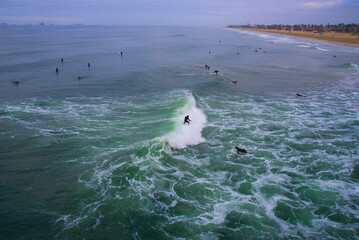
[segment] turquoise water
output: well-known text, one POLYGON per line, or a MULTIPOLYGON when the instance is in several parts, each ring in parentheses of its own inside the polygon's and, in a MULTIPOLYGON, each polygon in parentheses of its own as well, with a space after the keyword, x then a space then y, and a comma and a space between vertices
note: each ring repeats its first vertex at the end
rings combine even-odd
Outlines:
POLYGON ((359 239, 359 154, 358 149, 359 49, 314 41, 273 35, 206 28, 156 27, 0 27, 0 239, 275 239, 359 239), (249 150, 249 154, 236 154, 235 145, 249 150), (190 114, 191 125, 183 125, 183 117, 190 114), (306 97, 294 97, 297 91, 306 97), (210 71, 204 68, 205 64, 211 65, 210 71), (218 75, 211 74, 215 70, 220 70, 218 75))

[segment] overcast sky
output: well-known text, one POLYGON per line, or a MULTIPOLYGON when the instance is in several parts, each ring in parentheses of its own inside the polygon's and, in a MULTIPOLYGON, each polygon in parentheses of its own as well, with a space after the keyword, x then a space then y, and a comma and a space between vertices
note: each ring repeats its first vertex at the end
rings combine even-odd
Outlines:
POLYGON ((272 24, 313 24, 359 23, 359 0, 0 0, 0 22, 23 24, 37 24, 42 21, 55 24, 68 24, 79 23, 89 25, 152 25, 175 26, 225 26, 231 24, 272 24))

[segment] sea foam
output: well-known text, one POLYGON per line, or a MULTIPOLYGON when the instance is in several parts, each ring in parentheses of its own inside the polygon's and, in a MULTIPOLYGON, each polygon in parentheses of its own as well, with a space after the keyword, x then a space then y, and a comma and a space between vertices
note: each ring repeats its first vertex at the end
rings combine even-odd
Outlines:
POLYGON ((167 135, 162 138, 162 140, 169 143, 171 147, 178 149, 182 149, 190 145, 196 145, 205 141, 201 133, 207 122, 206 116, 201 110, 196 107, 196 101, 192 94, 188 93, 186 99, 186 104, 181 108, 177 110, 176 115, 173 119, 176 125, 174 130, 167 135), (191 120, 190 124, 183 124, 184 118, 188 114, 191 120))
POLYGON ((325 52, 329 52, 330 50, 318 47, 315 47, 315 49, 321 51, 325 52))
POLYGON ((353 63, 349 63, 349 67, 352 69, 357 70, 359 69, 359 66, 357 64, 353 63))

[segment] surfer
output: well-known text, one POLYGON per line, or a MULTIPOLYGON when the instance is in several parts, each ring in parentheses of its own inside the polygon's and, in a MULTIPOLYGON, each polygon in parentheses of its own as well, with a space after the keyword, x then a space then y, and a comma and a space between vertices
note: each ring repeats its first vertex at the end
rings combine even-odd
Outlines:
POLYGON ((190 124, 191 119, 190 121, 189 116, 188 114, 186 117, 185 115, 184 122, 183 124, 187 123, 190 124))
POLYGON ((57 67, 56 68, 55 72, 56 71, 57 74, 59 71, 57 67))
POLYGON ((12 83, 18 85, 19 83, 19 81, 15 81, 12 83))
POLYGON ((248 153, 248 151, 244 149, 238 148, 236 145, 235 149, 237 150, 237 153, 248 153))
POLYGON ((296 94, 293 95, 300 97, 303 97, 303 95, 302 95, 297 92, 296 94))
POLYGON ((209 67, 206 63, 205 66, 205 68, 208 69, 210 69, 210 65, 209 67))
POLYGON ((64 60, 65 59, 61 58, 61 62, 64 62, 64 60))
POLYGON ((90 67, 90 63, 88 63, 88 67, 90 67))
POLYGON ((81 80, 83 77, 82 76, 78 76, 78 80, 81 80))
POLYGON ((219 71, 217 70, 216 70, 212 73, 215 75, 217 75, 219 71))

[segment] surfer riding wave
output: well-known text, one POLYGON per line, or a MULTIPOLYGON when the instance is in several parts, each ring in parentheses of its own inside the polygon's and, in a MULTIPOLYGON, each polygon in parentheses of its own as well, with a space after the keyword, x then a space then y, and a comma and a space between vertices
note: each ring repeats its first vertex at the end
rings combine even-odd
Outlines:
POLYGON ((205 140, 202 136, 202 130, 206 125, 207 121, 206 116, 201 110, 196 107, 196 101, 194 97, 191 93, 187 93, 185 97, 185 105, 176 111, 176 116, 172 119, 175 123, 175 129, 171 132, 163 137, 161 139, 168 143, 172 147, 178 149, 182 149, 190 145, 196 145, 200 143, 205 142, 205 140), (183 120, 183 115, 186 115, 185 120, 183 120), (191 116, 191 119, 188 117, 191 116))

